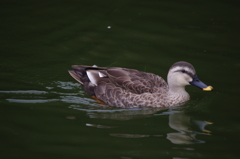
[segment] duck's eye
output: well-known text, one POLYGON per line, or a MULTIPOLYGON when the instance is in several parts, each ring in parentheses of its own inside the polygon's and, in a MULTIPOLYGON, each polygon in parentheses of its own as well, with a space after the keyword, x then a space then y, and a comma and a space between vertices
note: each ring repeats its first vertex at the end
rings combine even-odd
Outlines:
POLYGON ((186 71, 185 70, 181 70, 182 73, 186 73, 186 71))

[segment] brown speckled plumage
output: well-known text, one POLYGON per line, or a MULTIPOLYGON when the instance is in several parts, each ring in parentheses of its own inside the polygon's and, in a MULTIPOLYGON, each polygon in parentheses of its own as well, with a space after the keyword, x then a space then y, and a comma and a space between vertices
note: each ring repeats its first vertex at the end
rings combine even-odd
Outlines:
MULTIPOLYGON (((184 86, 181 86, 177 89, 170 89, 168 84, 164 80, 164 79, 154 74, 150 73, 142 72, 137 70, 115 67, 108 68, 98 67, 84 66, 72 65, 73 70, 69 71, 70 75, 75 79, 82 84, 85 90, 89 95, 94 96, 103 101, 109 105, 119 107, 129 108, 138 107, 167 107, 182 103, 189 100, 189 94, 185 91, 184 86)), ((172 70, 176 72, 171 73, 173 74, 177 74, 183 73, 188 75, 185 76, 191 76, 195 75, 195 71, 192 65, 186 62, 178 62, 173 65, 169 71, 170 75, 172 70)), ((173 88, 177 88, 178 86, 173 86, 169 86, 173 88)), ((171 76, 167 77, 171 80, 171 76)))

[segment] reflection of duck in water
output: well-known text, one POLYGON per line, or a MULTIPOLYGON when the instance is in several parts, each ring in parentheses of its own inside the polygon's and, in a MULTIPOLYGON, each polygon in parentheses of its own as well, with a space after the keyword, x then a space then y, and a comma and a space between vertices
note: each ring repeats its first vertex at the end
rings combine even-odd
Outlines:
POLYGON ((189 100, 189 94, 185 90, 185 85, 194 85, 202 89, 210 92, 213 88, 203 83, 197 78, 196 73, 194 67, 190 64, 186 62, 175 62, 169 70, 167 80, 168 78, 168 84, 161 77, 151 73, 147 73, 131 69, 121 68, 116 67, 108 68, 99 67, 81 66, 76 65, 72 66, 73 70, 69 71, 70 75, 75 79, 82 84, 86 92, 90 95, 97 99, 99 99, 109 105, 114 106, 126 108, 135 107, 141 107, 145 106, 152 107, 167 107, 179 104, 189 100))
POLYGON ((169 139, 172 143, 177 144, 187 144, 200 143, 204 143, 204 141, 196 139, 196 134, 205 134, 209 135, 210 133, 210 131, 209 130, 205 130, 205 126, 206 126, 213 123, 197 120, 190 121, 190 116, 187 115, 182 112, 179 112, 177 113, 170 114, 169 119, 169 126, 173 129, 177 130, 179 132, 169 133, 167 135, 167 139, 169 139), (202 133, 195 131, 191 130, 191 126, 194 122, 195 127, 196 125, 202 132, 202 133))
MULTIPOLYGON (((213 123, 199 120, 191 120, 191 117, 181 111, 168 109, 170 110, 159 113, 158 111, 163 110, 162 108, 146 108, 141 110, 140 108, 135 108, 133 109, 121 109, 121 111, 116 111, 112 110, 109 112, 100 112, 96 113, 92 112, 88 115, 92 118, 114 119, 117 120, 128 120, 134 118, 142 117, 146 118, 147 115, 152 116, 153 114, 158 116, 159 115, 169 116, 169 127, 170 127, 178 132, 174 132, 170 131, 170 132, 166 134, 168 136, 166 138, 175 144, 188 144, 201 143, 205 143, 205 141, 196 139, 196 135, 199 134, 210 135, 210 131, 205 129, 205 125, 206 126, 213 123)), ((124 138, 135 138, 158 137, 164 137, 165 135, 161 133, 161 129, 159 134, 142 134, 142 133, 141 129, 135 133, 113 133, 109 134, 110 136, 124 138)), ((87 123, 86 126, 98 128, 114 128, 118 126, 111 126, 96 124, 87 123)))

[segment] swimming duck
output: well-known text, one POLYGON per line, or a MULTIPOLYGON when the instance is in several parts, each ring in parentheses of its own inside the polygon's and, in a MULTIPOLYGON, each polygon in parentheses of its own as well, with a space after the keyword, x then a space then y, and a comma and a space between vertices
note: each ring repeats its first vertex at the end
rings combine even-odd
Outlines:
POLYGON ((198 87, 205 91, 211 91, 213 87, 207 85, 200 81, 196 74, 194 67, 188 62, 181 61, 173 64, 170 68, 167 77, 167 82, 161 77, 157 75, 140 71, 134 69, 130 69, 117 67, 109 67, 109 68, 93 66, 84 66, 74 65, 72 66, 73 70, 69 70, 70 75, 76 80, 83 85, 84 90, 91 96, 109 105, 113 106, 126 108, 143 107, 167 107, 177 105, 185 102, 189 100, 190 98, 189 94, 185 91, 185 85, 193 85, 198 87))

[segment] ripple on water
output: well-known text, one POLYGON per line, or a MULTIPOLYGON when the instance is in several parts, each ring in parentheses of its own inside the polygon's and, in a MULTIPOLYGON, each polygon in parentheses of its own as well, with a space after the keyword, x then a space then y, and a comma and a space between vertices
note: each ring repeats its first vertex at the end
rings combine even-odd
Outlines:
MULTIPOLYGON (((94 103, 93 105, 97 105, 93 102, 95 102, 95 100, 87 98, 84 97, 85 94, 83 90, 81 90, 80 84, 76 83, 68 82, 56 81, 47 86, 45 86, 46 90, 2 90, 1 89, 0 94, 6 94, 3 96, 7 97, 4 99, 9 102, 18 103, 44 103, 60 101, 61 102, 76 104, 90 105, 94 103)), ((40 84, 43 85, 45 84, 40 84)))

